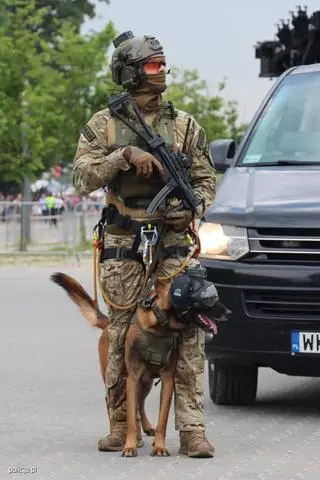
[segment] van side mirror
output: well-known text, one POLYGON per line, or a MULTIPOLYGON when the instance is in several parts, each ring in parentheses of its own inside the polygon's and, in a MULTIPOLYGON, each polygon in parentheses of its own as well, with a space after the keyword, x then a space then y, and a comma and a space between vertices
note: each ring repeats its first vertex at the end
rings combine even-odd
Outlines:
POLYGON ((224 172, 230 167, 230 163, 235 154, 236 146, 235 141, 230 139, 223 139, 219 140, 215 140, 209 143, 209 154, 217 172, 224 172))

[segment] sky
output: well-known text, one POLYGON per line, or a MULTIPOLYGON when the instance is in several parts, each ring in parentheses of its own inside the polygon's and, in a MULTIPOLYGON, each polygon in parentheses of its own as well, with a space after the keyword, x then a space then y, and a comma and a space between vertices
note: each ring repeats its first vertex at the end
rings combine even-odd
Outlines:
MULTIPOLYGON (((168 65, 186 69, 198 69, 201 78, 207 81, 210 96, 217 94, 217 84, 227 77, 227 86, 224 93, 224 98, 238 101, 240 121, 248 122, 275 80, 259 78, 260 62, 255 57, 254 45, 259 41, 273 40, 277 29, 275 24, 281 19, 288 19, 290 10, 296 11, 296 0, 160 0, 156 1, 138 0, 110 0, 110 5, 95 0, 97 17, 86 22, 83 29, 84 33, 92 30, 99 31, 110 19, 119 33, 130 30, 137 36, 148 34, 155 35, 165 49, 168 65)), ((319 0, 307 0, 301 4, 307 6, 309 15, 319 9, 319 0)))

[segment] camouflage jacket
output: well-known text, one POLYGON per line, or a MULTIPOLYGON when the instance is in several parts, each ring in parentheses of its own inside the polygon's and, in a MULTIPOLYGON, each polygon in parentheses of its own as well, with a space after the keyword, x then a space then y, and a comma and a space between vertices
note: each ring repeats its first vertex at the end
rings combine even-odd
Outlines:
MULTIPOLYGON (((110 146, 114 141, 114 132, 110 132, 111 114, 107 108, 96 113, 89 121, 81 132, 74 160, 73 175, 74 186, 79 194, 85 195, 113 181, 119 172, 128 170, 133 167, 123 158, 124 147, 111 152, 110 146)), ((206 136, 203 128, 191 117, 193 121, 189 133, 187 154, 191 162, 191 175, 190 182, 194 192, 201 201, 202 211, 197 214, 200 218, 214 200, 216 183, 215 170, 209 160, 206 136)), ((177 115, 174 120, 173 131, 175 145, 173 145, 174 150, 182 148, 190 115, 182 111, 176 110, 177 115)), ((150 126, 156 114, 147 114, 144 119, 150 126)), ((161 135, 161 131, 156 132, 161 135)))

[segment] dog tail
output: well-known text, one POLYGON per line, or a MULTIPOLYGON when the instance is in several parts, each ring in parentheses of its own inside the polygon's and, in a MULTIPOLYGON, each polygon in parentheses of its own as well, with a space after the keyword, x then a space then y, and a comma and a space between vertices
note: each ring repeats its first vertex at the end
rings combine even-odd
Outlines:
POLYGON ((90 324, 94 327, 99 328, 103 330, 109 325, 109 318, 105 315, 98 309, 96 307, 93 300, 77 280, 65 274, 60 272, 56 272, 50 276, 50 280, 63 288, 71 299, 78 307, 83 317, 87 319, 90 324))

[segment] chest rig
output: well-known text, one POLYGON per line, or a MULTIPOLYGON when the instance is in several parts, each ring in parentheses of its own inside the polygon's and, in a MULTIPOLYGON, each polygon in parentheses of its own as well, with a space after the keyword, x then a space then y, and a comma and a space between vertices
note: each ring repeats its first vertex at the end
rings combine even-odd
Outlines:
MULTIPOLYGON (((157 171, 154 171, 150 178, 138 177, 134 174, 136 169, 132 168, 126 171, 121 171, 109 185, 110 190, 128 207, 133 208, 147 208, 151 201, 161 189, 165 185, 157 171)), ((177 113, 171 103, 164 102, 159 112, 156 113, 150 124, 146 116, 147 122, 155 132, 163 137, 168 147, 173 150, 175 142, 174 123, 177 113)), ((141 138, 119 119, 112 117, 110 126, 108 130, 108 141, 117 148, 129 146, 136 146, 147 152, 147 147, 143 139, 141 138)))

